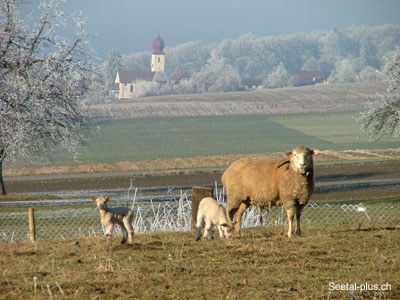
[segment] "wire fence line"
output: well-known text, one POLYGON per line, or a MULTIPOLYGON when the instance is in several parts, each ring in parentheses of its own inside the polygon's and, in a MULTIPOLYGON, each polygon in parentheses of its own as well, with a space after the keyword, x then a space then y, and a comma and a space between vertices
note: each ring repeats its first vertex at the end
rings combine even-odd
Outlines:
MULTIPOLYGON (((151 200, 137 203, 136 198, 138 194, 137 188, 129 188, 126 200, 111 201, 110 206, 126 206, 134 209, 134 216, 133 225, 135 233, 140 233, 160 231, 189 231, 191 227, 191 193, 181 191, 178 196, 172 194, 172 187, 169 191, 169 201, 155 202, 151 200)), ((68 207, 64 208, 50 207, 35 208, 35 219, 36 239, 45 240, 90 237, 103 235, 105 231, 100 221, 98 209, 93 204, 92 207, 68 207)), ((400 222, 400 202, 380 202, 372 204, 332 204, 310 203, 304 208, 301 219, 302 224, 332 224, 392 222, 396 224, 400 222)), ((0 241, 22 241, 30 239, 28 208, 26 211, 6 212, 0 213, 0 241)), ((286 212, 282 206, 275 206, 268 212, 263 212, 263 226, 277 226, 287 224, 286 212)), ((260 226, 259 211, 254 207, 250 207, 245 213, 242 220, 242 226, 246 228, 260 226)), ((213 192, 218 201, 225 205, 225 200, 224 190, 217 187, 213 192)), ((116 233, 121 234, 118 226, 115 227, 116 233)))

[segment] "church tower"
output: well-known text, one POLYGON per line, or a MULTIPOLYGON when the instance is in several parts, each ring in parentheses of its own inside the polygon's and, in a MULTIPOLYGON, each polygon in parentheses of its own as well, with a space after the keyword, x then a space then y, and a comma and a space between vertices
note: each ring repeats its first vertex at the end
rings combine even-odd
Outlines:
POLYGON ((164 41, 160 38, 159 34, 158 37, 154 40, 152 44, 153 50, 151 60, 151 71, 154 72, 164 72, 165 56, 164 51, 163 53, 164 44, 165 46, 164 41))

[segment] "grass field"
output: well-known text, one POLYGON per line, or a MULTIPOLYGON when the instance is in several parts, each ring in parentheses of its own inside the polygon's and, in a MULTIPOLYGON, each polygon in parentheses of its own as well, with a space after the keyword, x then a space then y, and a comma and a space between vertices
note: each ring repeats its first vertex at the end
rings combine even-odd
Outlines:
MULTIPOLYGON (((386 138, 379 141, 369 141, 367 136, 360 136, 359 125, 355 118, 358 114, 346 113, 335 114, 311 114, 268 116, 225 116, 203 117, 157 118, 100 121, 96 124, 99 130, 88 142, 88 150, 82 150, 82 154, 77 160, 84 162, 107 162, 133 160, 146 160, 151 159, 235 154, 270 153, 287 151, 300 144, 324 150, 378 149, 400 148, 400 139, 386 138)), ((53 161, 71 161, 70 157, 59 155, 53 161)))
POLYGON ((303 237, 290 240, 283 235, 284 227, 261 227, 243 230, 242 238, 194 242, 194 232, 180 233, 158 233, 135 235, 133 245, 120 246, 115 236, 112 249, 106 246, 104 237, 80 239, 15 243, 0 243, 0 299, 7 299, 290 299, 400 299, 400 235, 399 224, 377 224, 373 227, 358 227, 354 225, 326 226, 303 225, 303 237))

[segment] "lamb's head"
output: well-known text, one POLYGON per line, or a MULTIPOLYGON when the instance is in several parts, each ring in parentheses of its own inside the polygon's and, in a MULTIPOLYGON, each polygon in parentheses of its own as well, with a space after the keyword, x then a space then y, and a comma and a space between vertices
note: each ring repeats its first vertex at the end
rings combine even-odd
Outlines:
POLYGON ((109 196, 103 197, 102 196, 98 197, 92 196, 91 198, 96 204, 99 210, 105 210, 107 207, 107 203, 112 197, 113 196, 109 196))
POLYGON ((295 148, 291 151, 284 154, 288 157, 289 157, 290 161, 290 167, 296 172, 302 175, 308 175, 308 172, 311 172, 313 168, 313 156, 317 154, 320 151, 316 150, 312 150, 304 146, 300 145, 295 148))
POLYGON ((222 228, 224 235, 225 238, 227 238, 231 237, 234 231, 234 224, 236 223, 232 222, 226 222, 228 223, 224 223, 220 225, 222 228))

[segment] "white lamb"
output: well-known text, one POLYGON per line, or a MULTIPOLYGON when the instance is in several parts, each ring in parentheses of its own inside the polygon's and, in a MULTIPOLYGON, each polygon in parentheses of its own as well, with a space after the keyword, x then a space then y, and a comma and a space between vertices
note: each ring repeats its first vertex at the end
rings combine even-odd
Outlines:
POLYGON ((210 197, 206 197, 201 200, 199 204, 197 215, 196 231, 196 235, 195 239, 196 241, 200 240, 200 231, 204 226, 204 231, 203 238, 208 238, 209 235, 212 240, 213 238, 213 225, 216 225, 219 231, 220 238, 229 238, 232 234, 233 228, 233 224, 227 221, 225 210, 223 206, 219 204, 216 200, 210 197))
POLYGON ((120 243, 124 244, 128 239, 128 244, 132 244, 133 240, 134 231, 132 225, 133 216, 133 211, 127 207, 123 207, 107 208, 107 202, 112 198, 111 196, 101 197, 96 197, 92 196, 91 199, 96 202, 98 208, 100 213, 101 221, 104 226, 106 230, 106 236, 108 236, 108 243, 111 244, 114 225, 117 224, 120 226, 123 236, 120 243))

